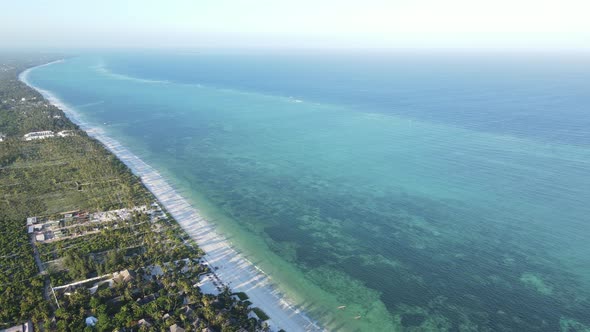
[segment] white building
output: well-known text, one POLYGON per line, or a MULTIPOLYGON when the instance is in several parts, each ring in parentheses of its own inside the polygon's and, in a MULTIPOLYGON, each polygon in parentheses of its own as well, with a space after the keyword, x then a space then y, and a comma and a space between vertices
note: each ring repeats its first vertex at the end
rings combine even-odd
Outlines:
POLYGON ((64 130, 59 132, 56 134, 60 137, 74 136, 72 135, 74 135, 74 131, 70 130, 64 130))
POLYGON ((32 323, 31 321, 26 322, 26 323, 8 328, 3 330, 0 330, 2 332, 33 332, 33 328, 32 323))
POLYGON ((24 136, 23 138, 27 141, 29 141, 39 139, 43 139, 51 137, 53 137, 56 135, 51 131, 40 131, 38 132, 32 132, 25 135, 24 136))
POLYGON ((41 242, 45 240, 45 235, 43 234, 39 234, 37 235, 36 235, 35 239, 37 240, 35 241, 39 241, 41 242))
POLYGON ((221 289, 223 285, 215 279, 211 273, 208 274, 199 276, 199 280, 198 284, 193 285, 199 287, 200 291, 204 294, 206 294, 217 295, 221 293, 221 289))

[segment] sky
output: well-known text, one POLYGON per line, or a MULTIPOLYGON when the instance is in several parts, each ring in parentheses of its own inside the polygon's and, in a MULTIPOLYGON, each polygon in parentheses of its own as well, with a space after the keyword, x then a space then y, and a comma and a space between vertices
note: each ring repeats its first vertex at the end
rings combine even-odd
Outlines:
POLYGON ((324 0, 169 0, 165 1, 143 0, 0 0, 0 47, 9 48, 209 48, 389 48, 496 49, 577 49, 590 50, 590 0, 324 0))

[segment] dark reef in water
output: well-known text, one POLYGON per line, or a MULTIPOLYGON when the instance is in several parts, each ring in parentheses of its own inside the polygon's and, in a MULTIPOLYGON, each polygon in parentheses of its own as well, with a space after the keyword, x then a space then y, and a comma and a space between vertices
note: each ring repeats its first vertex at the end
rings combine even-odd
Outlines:
MULTIPOLYGON (((181 189, 207 199, 215 212, 230 218, 219 218, 222 226, 237 228, 235 237, 259 251, 270 250, 297 269, 289 270, 295 284, 312 285, 303 296, 315 297, 318 315, 331 312, 333 303, 344 304, 358 312, 362 319, 351 322, 373 327, 383 321, 410 329, 518 331, 581 330, 590 326, 590 296, 587 243, 590 191, 587 102, 588 98, 587 68, 567 62, 551 65, 515 63, 501 58, 489 66, 457 59, 420 59, 399 63, 387 58, 385 70, 361 65, 332 67, 326 59, 284 59, 262 58, 282 70, 288 79, 280 80, 268 68, 250 67, 239 57, 184 59, 195 71, 184 71, 174 55, 152 58, 105 57, 104 63, 128 76, 169 81, 163 84, 117 80, 92 71, 93 60, 80 58, 60 67, 66 73, 45 83, 73 105, 106 100, 102 105, 85 107, 82 113, 98 123, 113 123, 107 129, 149 163, 176 177, 181 189), (213 69, 231 65, 244 80, 221 77, 213 69), (303 80, 300 71, 312 65, 316 81, 303 80), (279 94, 298 89, 301 104, 279 94), (359 78, 354 80, 334 80, 332 75, 359 78), (82 88, 78 81, 92 77, 82 88), (326 291, 318 296, 311 288, 326 291), (274 78, 256 82, 256 77, 274 78)), ((345 311, 338 311, 336 324, 345 324, 345 311)))

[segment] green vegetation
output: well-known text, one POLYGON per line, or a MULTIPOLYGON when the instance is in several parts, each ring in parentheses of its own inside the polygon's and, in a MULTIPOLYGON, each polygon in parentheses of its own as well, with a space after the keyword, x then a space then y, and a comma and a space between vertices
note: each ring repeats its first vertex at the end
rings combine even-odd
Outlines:
POLYGON ((112 288, 107 286, 100 289, 93 295, 85 288, 81 288, 71 295, 60 297, 61 308, 57 310, 55 314, 58 319, 57 330, 83 331, 85 327, 84 320, 89 314, 98 318, 98 323, 95 329, 99 331, 111 331, 119 327, 123 327, 134 330, 141 330, 140 320, 148 321, 154 331, 166 330, 170 325, 177 324, 188 330, 201 330, 208 326, 220 331, 235 331, 242 327, 248 330, 256 330, 260 323, 247 318, 249 308, 238 301, 233 300, 227 290, 218 296, 202 295, 197 288, 193 287, 191 281, 199 271, 197 267, 192 273, 179 273, 177 269, 169 269, 159 281, 145 281, 138 277, 127 282, 115 284, 112 288))
POLYGON ((174 220, 151 205, 156 200, 129 169, 99 143, 69 121, 61 110, 49 104, 40 95, 17 80, 17 74, 26 67, 49 61, 44 58, 15 61, 0 58, 0 144, 0 330, 29 320, 46 331, 121 331, 166 330, 175 323, 191 332, 209 327, 216 331, 261 330, 268 317, 260 309, 250 309, 247 294, 239 293, 237 301, 227 288, 218 296, 203 294, 196 285, 200 275, 210 272, 200 261, 203 253, 174 220), (25 133, 46 130, 54 131, 73 130, 76 135, 29 141, 21 139, 25 133), (128 218, 90 219, 93 212, 119 210, 130 211, 128 218), (41 229, 33 231, 27 229, 27 217, 39 217, 35 225, 41 229), (85 319, 88 315, 99 318, 95 327, 86 327, 85 319), (251 310, 255 311, 261 321, 247 318, 251 310), (128 277, 118 279, 112 274, 120 271, 128 277), (39 234, 50 236, 40 240, 34 237, 39 234), (82 284, 67 285, 90 278, 82 284))
POLYGON ((260 320, 265 321, 269 319, 270 318, 264 311, 259 308, 256 307, 252 309, 256 315, 257 315, 260 320))

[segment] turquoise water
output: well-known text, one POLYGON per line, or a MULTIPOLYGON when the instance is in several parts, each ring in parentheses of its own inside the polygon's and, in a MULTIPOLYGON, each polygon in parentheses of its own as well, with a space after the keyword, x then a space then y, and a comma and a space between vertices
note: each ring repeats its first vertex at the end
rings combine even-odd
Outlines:
POLYGON ((159 54, 114 54, 78 57, 31 71, 30 82, 50 91, 75 109, 89 123, 99 126, 165 175, 230 237, 231 241, 275 279, 288 294, 331 330, 580 331, 590 327, 590 224, 590 165, 589 62, 575 58, 508 58, 360 55, 259 55, 159 54))

